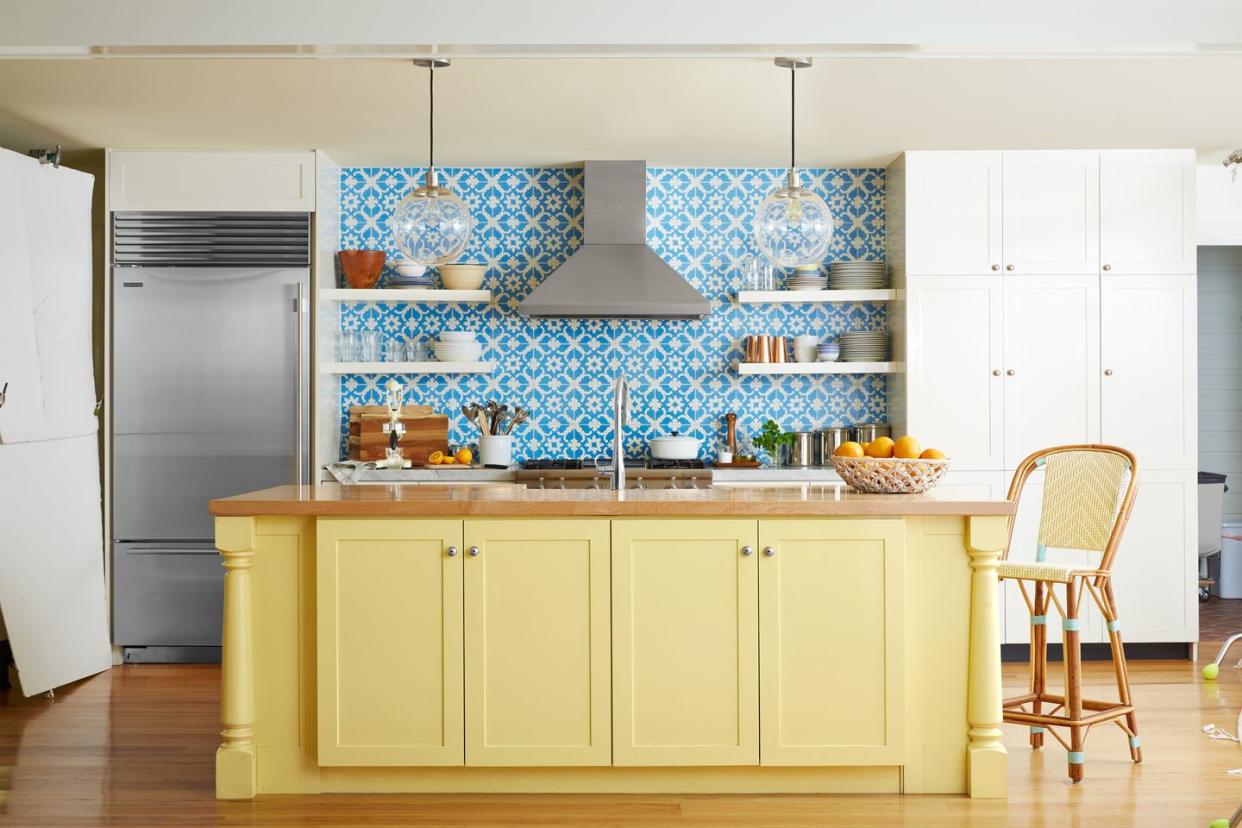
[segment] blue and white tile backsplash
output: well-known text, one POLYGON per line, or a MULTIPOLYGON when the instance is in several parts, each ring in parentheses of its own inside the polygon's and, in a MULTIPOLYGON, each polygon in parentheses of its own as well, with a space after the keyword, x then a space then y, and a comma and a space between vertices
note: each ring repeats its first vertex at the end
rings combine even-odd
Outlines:
MULTIPOLYGON (((740 432, 752 435, 769 416, 788 430, 886 420, 887 381, 884 375, 738 376, 732 365, 742 356, 741 339, 749 333, 834 335, 842 331, 885 327, 886 311, 883 305, 735 305, 739 259, 755 251, 749 223, 757 203, 781 181, 783 169, 657 168, 648 169, 647 240, 651 247, 711 301, 712 312, 700 321, 570 319, 530 320, 517 314, 518 303, 582 243, 582 169, 536 168, 446 168, 440 180, 468 201, 476 226, 462 261, 487 262, 492 305, 342 305, 343 329, 379 328, 385 332, 433 336, 445 328, 478 331, 486 359, 498 363, 494 374, 401 376, 410 388, 409 400, 450 414, 452 442, 473 443, 478 433, 458 413, 462 403, 490 398, 532 409, 531 419, 516 430, 515 459, 537 456, 593 457, 610 454, 611 381, 620 368, 630 379, 637 426, 628 430, 627 455, 645 455, 647 439, 676 430, 702 439, 706 458, 723 435, 723 414, 737 412, 740 432)), ((884 169, 819 169, 803 171, 803 181, 827 200, 839 222, 828 259, 882 260, 885 254, 884 169)), ((396 254, 385 228, 392 209, 424 172, 414 168, 342 168, 341 248, 383 249, 396 254)), ((382 403, 387 375, 346 375, 341 378, 343 442, 349 405, 382 403)))

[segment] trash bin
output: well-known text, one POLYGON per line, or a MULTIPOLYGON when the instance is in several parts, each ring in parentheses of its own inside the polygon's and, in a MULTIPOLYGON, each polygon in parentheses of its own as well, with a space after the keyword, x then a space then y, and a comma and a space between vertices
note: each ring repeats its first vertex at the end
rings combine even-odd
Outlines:
POLYGON ((1215 583, 1211 589, 1213 596, 1229 599, 1242 599, 1242 523, 1226 523, 1222 528, 1222 544, 1220 554, 1213 560, 1213 564, 1210 568, 1215 577, 1215 583))
MULTIPOLYGON (((1198 474, 1198 554, 1200 579, 1211 578, 1218 582, 1211 587, 1211 595, 1218 595, 1221 566, 1223 494, 1227 490, 1226 475, 1201 470, 1198 474)), ((1209 594, 1200 583, 1200 600, 1206 600, 1209 594)), ((1238 565, 1242 570, 1242 561, 1238 565)))

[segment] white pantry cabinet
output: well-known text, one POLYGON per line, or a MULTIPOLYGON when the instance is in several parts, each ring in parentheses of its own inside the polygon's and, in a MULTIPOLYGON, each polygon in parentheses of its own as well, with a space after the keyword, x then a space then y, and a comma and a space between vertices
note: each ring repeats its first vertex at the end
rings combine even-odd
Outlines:
POLYGON ((1004 468, 1002 281, 991 276, 927 276, 907 280, 907 410, 906 430, 951 453, 956 467, 975 470, 1000 470, 1004 468))
POLYGON ((1095 275, 1099 265, 1099 153, 1094 151, 1014 151, 1003 153, 1002 240, 1005 274, 1054 274, 1095 275))
POLYGON ((1015 468, 1030 453, 1048 446, 1099 441, 1099 278, 1092 276, 1018 276, 1004 279, 1004 455, 1006 468, 1015 468))
POLYGON ((1195 276, 1105 276, 1101 278, 1101 437, 1104 442, 1124 446, 1137 454, 1142 469, 1193 469, 1197 463, 1197 302, 1195 276))
POLYGON ((1001 152, 906 152, 907 271, 912 274, 941 275, 975 275, 999 271, 1001 255, 1001 152))
POLYGON ((1100 259, 1102 272, 1121 275, 1142 274, 1194 274, 1196 269, 1195 153, 1191 150, 1111 150, 1100 153, 1100 259))

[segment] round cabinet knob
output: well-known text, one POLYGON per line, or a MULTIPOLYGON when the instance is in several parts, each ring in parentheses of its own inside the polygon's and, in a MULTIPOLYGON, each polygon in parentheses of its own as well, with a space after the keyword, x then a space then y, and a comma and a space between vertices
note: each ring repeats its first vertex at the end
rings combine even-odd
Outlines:
POLYGON ((991 374, 995 377, 1000 377, 1002 373, 1000 369, 994 369, 991 374))
POLYGON ((471 546, 468 550, 469 556, 474 557, 479 556, 480 552, 479 547, 475 546, 471 546))
POLYGON ((1016 371, 1013 369, 1009 369, 1006 371, 1006 375, 1011 377, 1015 375, 1016 371))
POLYGON ((458 548, 455 546, 449 546, 446 551, 449 557, 456 557, 459 552, 458 548))
POLYGON ((1109 264, 1103 264, 1102 269, 1106 272, 1111 271, 1111 265, 1109 264))
POLYGON ((754 552, 753 548, 749 545, 742 546, 741 552, 743 556, 751 556, 754 552))
POLYGON ((1010 264, 1006 265, 1006 271, 1007 271, 1011 272, 1015 270, 1015 268, 1013 264, 1010 264))
POLYGON ((998 264, 992 264, 991 267, 992 272, 996 272, 1000 270, 1000 265, 998 264))
POLYGON ((771 546, 768 546, 764 548, 763 552, 765 556, 770 557, 775 556, 776 552, 775 548, 771 546))
POLYGON ((1104 371, 1104 375, 1107 376, 1112 376, 1114 372, 1111 368, 1109 369, 1105 369, 1104 371))

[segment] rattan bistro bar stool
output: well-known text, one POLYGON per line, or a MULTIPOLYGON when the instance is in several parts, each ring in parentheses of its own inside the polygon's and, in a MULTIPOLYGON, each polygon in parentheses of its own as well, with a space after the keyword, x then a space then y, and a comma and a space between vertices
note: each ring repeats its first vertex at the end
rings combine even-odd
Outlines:
POLYGON ((1013 522, 1010 526, 1010 544, 998 568, 998 578, 1017 581, 1031 618, 1030 692, 1003 701, 1003 721, 1030 726, 1031 748, 1041 747, 1048 732, 1068 750, 1068 776, 1075 784, 1083 778, 1085 740, 1092 726, 1113 721, 1127 734, 1132 761, 1141 763, 1141 747, 1130 692, 1116 604, 1111 583, 1111 567, 1136 494, 1138 466, 1134 455, 1123 448, 1105 445, 1074 445, 1044 449, 1026 458, 1016 471, 1007 497, 1018 500, 1031 476, 1042 471, 1044 487, 1035 562, 1011 561, 1013 522), (1080 638, 1083 596, 1089 594, 1104 616, 1109 636, 1119 698, 1116 702, 1082 698, 1080 638), (1061 618, 1065 690, 1063 696, 1047 692, 1047 618, 1053 605, 1061 618), (1101 555, 1096 568, 1045 561, 1048 550, 1082 550, 1101 555), (1063 600, 1057 596, 1057 585, 1063 585, 1063 600), (1068 730, 1068 743, 1057 728, 1068 730))

